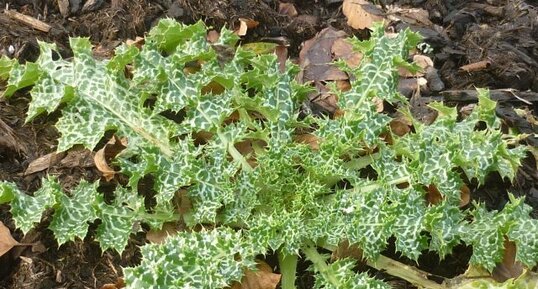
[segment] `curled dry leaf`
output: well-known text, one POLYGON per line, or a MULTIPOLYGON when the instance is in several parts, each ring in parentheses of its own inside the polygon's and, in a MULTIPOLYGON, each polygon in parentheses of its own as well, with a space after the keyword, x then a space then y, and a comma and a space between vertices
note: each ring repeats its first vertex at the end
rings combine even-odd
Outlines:
POLYGON ((344 15, 348 18, 347 24, 355 29, 361 29, 370 28, 373 24, 375 22, 384 20, 383 13, 380 8, 370 3, 366 0, 344 0, 342 8, 344 15))
POLYGON ((244 18, 239 18, 239 24, 238 28, 235 31, 236 34, 240 36, 245 36, 247 33, 248 29, 252 29, 258 26, 259 24, 259 22, 252 19, 244 18))
POLYGON ((131 45, 133 45, 139 49, 141 49, 144 43, 145 43, 145 39, 142 37, 137 36, 134 40, 130 39, 126 40, 126 44, 130 46, 131 45))
POLYGON ((16 246, 20 243, 14 239, 11 234, 9 229, 0 221, 0 256, 2 256, 16 246))
POLYGON ((212 43, 216 43, 218 40, 220 36, 220 33, 218 31, 214 30, 209 30, 211 31, 208 31, 206 38, 208 42, 212 43))
POLYGON ((500 282, 504 282, 509 279, 519 277, 523 272, 523 265, 519 262, 515 260, 517 248, 515 243, 506 239, 504 241, 504 250, 502 262, 498 264, 494 269, 492 273, 492 277, 495 281, 500 282))
POLYGON ((108 162, 112 159, 124 149, 125 149, 127 145, 127 141, 125 138, 121 139, 116 136, 113 136, 106 145, 102 148, 95 154, 94 159, 95 165, 100 172, 102 173, 104 178, 109 181, 113 178, 116 173, 116 171, 109 166, 108 162))
POLYGON ((263 261, 258 260, 257 269, 259 270, 255 271, 247 270, 244 275, 240 283, 236 282, 232 283, 231 289, 275 289, 280 281, 281 275, 274 273, 269 265, 263 261))
POLYGON ((113 284, 111 283, 105 284, 99 289, 118 289, 125 288, 126 285, 124 279, 120 277, 119 277, 115 283, 113 284))

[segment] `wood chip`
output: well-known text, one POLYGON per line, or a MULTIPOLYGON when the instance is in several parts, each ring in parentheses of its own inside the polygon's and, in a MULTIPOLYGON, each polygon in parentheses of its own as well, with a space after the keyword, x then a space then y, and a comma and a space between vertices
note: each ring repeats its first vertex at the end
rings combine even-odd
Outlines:
POLYGON ((44 22, 27 15, 25 15, 16 11, 12 10, 7 10, 7 9, 3 11, 7 16, 20 22, 28 26, 40 31, 48 33, 50 31, 51 27, 51 26, 44 22))
POLYGON ((460 69, 466 72, 471 72, 480 71, 488 68, 491 63, 489 60, 484 60, 480 61, 461 66, 460 69))

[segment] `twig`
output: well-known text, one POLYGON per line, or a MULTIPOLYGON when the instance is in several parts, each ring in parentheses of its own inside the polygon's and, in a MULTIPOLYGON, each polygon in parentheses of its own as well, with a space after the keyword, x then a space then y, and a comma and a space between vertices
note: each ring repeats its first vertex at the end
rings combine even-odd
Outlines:
POLYGON ((21 22, 37 30, 48 33, 50 31, 51 27, 51 26, 44 22, 27 15, 17 12, 13 10, 5 9, 4 12, 7 16, 11 18, 21 22))

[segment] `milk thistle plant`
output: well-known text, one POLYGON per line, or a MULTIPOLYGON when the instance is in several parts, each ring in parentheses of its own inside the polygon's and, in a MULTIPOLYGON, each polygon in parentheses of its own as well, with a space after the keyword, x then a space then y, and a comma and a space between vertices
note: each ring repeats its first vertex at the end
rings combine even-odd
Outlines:
POLYGON ((98 190, 99 182, 82 181, 71 192, 64 192, 55 176, 44 177, 41 188, 29 195, 10 182, 0 182, 0 203, 9 203, 16 226, 25 234, 41 221, 43 212, 53 209, 50 227, 59 245, 87 236, 89 224, 99 221, 94 237, 103 250, 123 251, 138 222, 159 230, 165 222, 184 222, 189 229, 168 237, 162 244, 148 244, 142 247, 142 259, 139 265, 123 271, 128 288, 223 288, 241 279, 246 269, 255 269, 257 256, 275 252, 279 255, 282 289, 295 289, 296 266, 300 255, 312 262, 316 288, 390 288, 386 283, 354 270, 354 261, 347 259, 330 262, 320 250, 335 250, 343 241, 360 248, 365 259, 374 262, 379 259, 390 238, 394 236, 396 251, 415 261, 426 249, 446 257, 460 242, 472 246, 473 253, 470 263, 490 271, 502 260, 505 238, 517 245, 516 259, 531 269, 538 262, 538 221, 529 217, 530 207, 512 196, 502 211, 489 211, 479 202, 466 211, 459 208, 461 189, 465 180, 476 180, 482 185, 488 173, 497 172, 504 178, 513 179, 526 148, 517 145, 517 136, 502 134, 495 107, 486 90, 479 90, 479 103, 470 115, 460 121, 456 109, 439 103, 431 104, 439 115, 430 126, 416 121, 408 111, 407 102, 397 91, 399 67, 414 68, 406 60, 409 52, 420 40, 419 36, 407 30, 389 38, 378 24, 367 41, 349 40, 364 56, 357 68, 341 67, 352 76, 351 90, 343 92, 334 89, 342 115, 338 117, 299 117, 300 106, 312 88, 294 81, 299 68, 288 61, 282 73, 275 55, 259 55, 236 45, 238 38, 230 31, 223 29, 217 42, 207 41, 205 24, 184 25, 165 18, 149 32, 141 48, 131 45, 120 45, 111 59, 99 60, 92 56, 92 46, 87 38, 73 38, 69 41, 74 55, 70 60, 59 58, 56 45, 40 42, 40 56, 36 62, 23 64, 6 58, 0 59, 0 77, 8 80, 3 96, 8 98, 21 88, 32 86, 26 122, 44 114, 61 111, 56 127, 60 133, 56 150, 65 151, 78 144, 94 151, 107 130, 128 141, 127 147, 113 161, 129 182, 117 185, 111 200, 98 190), (374 98, 399 105, 414 129, 401 137, 390 130, 391 115, 377 112, 374 98), (137 185, 145 176, 154 180, 152 202, 147 202, 148 194, 137 185), (429 203, 425 197, 428 186, 435 186, 442 197, 438 203, 429 203), (317 141, 315 147, 298 141, 298 135, 306 133, 317 141), (187 199, 191 206, 188 210, 178 210, 187 199), (232 51, 228 58, 221 51, 232 51))

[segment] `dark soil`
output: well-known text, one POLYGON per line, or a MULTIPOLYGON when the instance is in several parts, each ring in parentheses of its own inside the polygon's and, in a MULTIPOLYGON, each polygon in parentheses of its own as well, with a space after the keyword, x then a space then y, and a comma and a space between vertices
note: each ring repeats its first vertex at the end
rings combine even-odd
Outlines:
MULTIPOLYGON (((396 21, 389 26, 398 31, 407 27, 420 32, 434 49, 432 57, 441 81, 422 90, 416 110, 433 100, 443 100, 462 107, 477 100, 464 91, 480 87, 515 90, 498 92, 498 113, 508 126, 529 134, 538 133, 538 125, 527 117, 518 115, 514 109, 527 109, 530 117, 538 111, 538 1, 506 0, 477 1, 455 0, 380 0, 386 10, 393 6, 425 8, 429 13, 430 26, 417 22, 396 21), (461 70, 461 66, 487 60, 486 68, 472 71, 461 70)), ((275 0, 130 0, 85 1, 79 0, 0 0, 2 9, 9 3, 9 8, 44 21, 52 27, 48 33, 41 32, 0 13, 0 53, 18 58, 21 62, 35 60, 39 52, 37 41, 55 42, 63 55, 69 56, 68 41, 69 36, 88 36, 96 47, 96 53, 105 58, 122 41, 144 35, 160 18, 170 17, 185 23, 192 23, 201 20, 218 30, 221 26, 236 27, 239 18, 251 18, 261 23, 243 38, 244 43, 270 39, 284 39, 289 45, 289 56, 297 58, 303 42, 313 37, 324 28, 331 26, 359 38, 368 35, 367 31, 356 31, 348 26, 339 1, 309 0, 281 1, 294 3, 299 15, 292 17, 278 13, 279 2, 275 0), (70 3, 69 9, 61 11, 58 3, 70 3)), ((0 220, 11 229, 15 239, 29 243, 38 242, 39 246, 16 248, 0 258, 0 288, 100 288, 107 283, 115 283, 121 275, 121 268, 136 264, 139 260, 138 246, 146 242, 143 233, 133 239, 122 256, 109 252, 102 252, 90 234, 86 239, 58 246, 47 228, 47 220, 36 229, 24 236, 14 228, 7 206, 0 206, 0 220)), ((53 126, 57 116, 42 117, 26 124, 24 122, 29 96, 22 92, 8 101, 0 100, 0 180, 14 181, 23 189, 30 192, 36 190, 44 174, 55 174, 66 188, 72 187, 82 178, 93 180, 100 178, 98 171, 90 165, 70 165, 58 161, 42 172, 24 175, 24 171, 32 161, 55 150, 57 133, 53 126)), ((471 184, 472 199, 484 201, 492 209, 501 209, 507 200, 507 192, 527 197, 527 201, 534 209, 534 216, 538 218, 538 177, 536 156, 528 154, 513 184, 503 180, 497 175, 491 175, 483 186, 471 184)), ((452 277, 462 273, 466 269, 470 252, 469 248, 461 246, 441 263, 435 255, 424 255, 420 261, 420 268, 439 276, 452 277)), ((307 270, 303 270, 298 279, 303 288, 310 288, 312 280, 307 270)), ((71 153, 77 164, 82 164, 87 156, 81 151, 71 153)), ((402 259, 389 248, 385 254, 404 262, 414 263, 402 259)), ((401 288, 412 288, 400 280, 392 280, 392 284, 401 288)), ((533 136, 526 140, 529 145, 538 146, 538 140, 533 136)), ((378 271, 378 277, 392 278, 378 271)))

